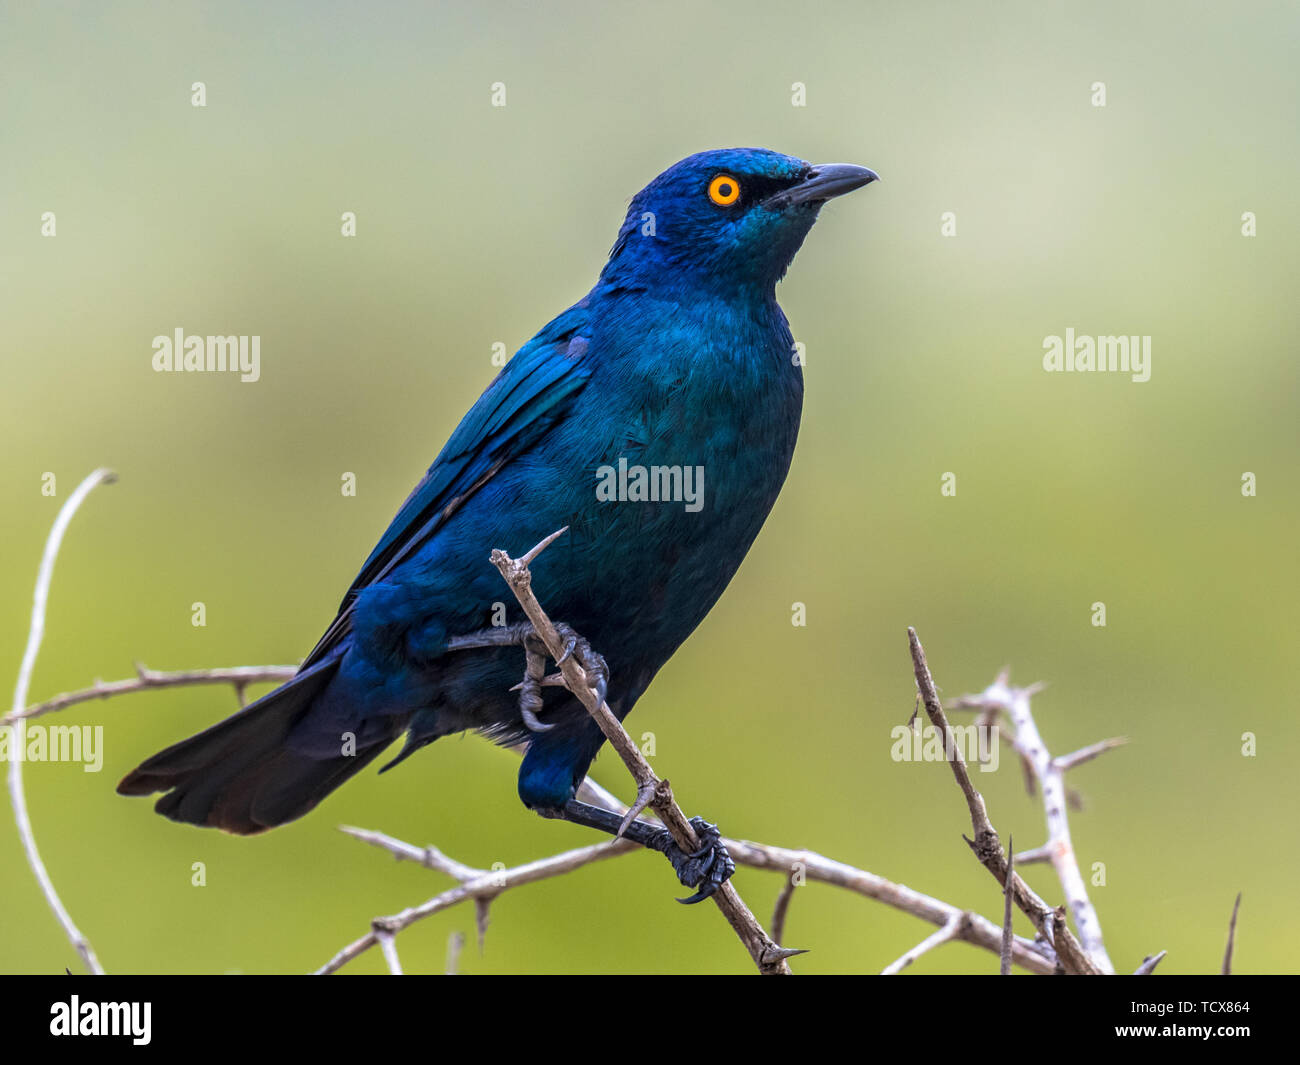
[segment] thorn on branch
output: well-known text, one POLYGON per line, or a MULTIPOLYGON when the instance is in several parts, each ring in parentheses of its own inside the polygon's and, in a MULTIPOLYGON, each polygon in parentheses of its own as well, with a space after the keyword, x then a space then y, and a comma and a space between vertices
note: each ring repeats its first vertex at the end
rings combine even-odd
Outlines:
POLYGON ((1162 950, 1153 955, 1146 956, 1141 964, 1133 975, 1150 975, 1156 967, 1167 955, 1167 951, 1162 950))
POLYGON ((458 975, 460 958, 466 938, 462 932, 457 931, 450 934, 448 942, 445 970, 445 975, 458 975))
POLYGON ((1239 909, 1242 896, 1240 891, 1236 897, 1231 915, 1227 942, 1220 975, 1226 976, 1231 975, 1232 961, 1235 943, 1235 934, 1239 909))
POLYGON ((1002 940, 1002 946, 1000 958, 1000 975, 1011 975, 1013 935, 1012 919, 1013 909, 1013 891, 1012 891, 1014 868, 1013 837, 1009 836, 1006 854, 1007 868, 1007 875, 1004 887, 1004 906, 1002 940))
POLYGON ((785 926, 790 903, 796 888, 795 879, 795 872, 793 867, 787 875, 775 903, 773 915, 771 922, 771 935, 774 942, 779 945, 784 941, 785 926))
MULTIPOLYGON (((979 859, 1002 886, 1011 881, 1017 905, 1054 946, 1058 959, 1069 973, 1099 974, 1107 970, 1095 963, 1064 924, 1056 922, 1053 911, 1015 872, 1008 872, 996 832, 988 816, 983 798, 973 784, 959 746, 955 743, 927 663, 924 650, 914 629, 909 626, 908 635, 915 679, 929 718, 941 735, 948 763, 965 797, 975 833, 975 841, 966 840, 979 859)), ((994 685, 979 697, 967 697, 956 700, 959 705, 981 707, 1004 698, 1001 685, 1005 685, 1008 675, 1005 669, 994 685)), ((1023 719, 1016 719, 1017 735, 1034 727, 1028 713, 1028 701, 1023 697, 1005 708, 1015 720, 1017 711, 1024 710, 1023 719)), ((1057 873, 1065 873, 1064 864, 1057 863, 1057 873)), ((1081 879, 1076 868, 1074 872, 1081 890, 1081 879)), ((1068 849, 1068 833, 1064 838, 1068 849)))
MULTIPOLYGON (((638 790, 638 802, 643 792, 653 792, 649 803, 679 847, 688 852, 698 850, 700 843, 691 825, 673 798, 666 781, 660 780, 599 693, 604 686, 592 683, 588 674, 559 633, 532 591, 529 563, 566 530, 561 529, 545 538, 517 561, 500 549, 493 549, 489 558, 503 577, 576 698, 584 705, 631 773, 638 790)), ((764 931, 730 882, 724 882, 712 896, 762 973, 786 975, 790 972, 778 947, 764 931)))
POLYGON ((475 900, 475 915, 478 945, 481 956, 485 950, 485 939, 490 920, 490 908, 491 898, 478 896, 475 900))

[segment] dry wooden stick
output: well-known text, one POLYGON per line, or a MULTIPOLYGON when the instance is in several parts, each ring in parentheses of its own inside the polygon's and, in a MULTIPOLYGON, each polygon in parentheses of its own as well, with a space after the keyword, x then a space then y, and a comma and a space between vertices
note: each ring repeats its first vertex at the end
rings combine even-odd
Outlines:
POLYGON ((1065 776, 1067 771, 1125 743, 1123 738, 1107 739, 1066 755, 1053 758, 1040 735, 1030 705, 1031 696, 1041 690, 1041 684, 1020 688, 1010 686, 1008 671, 1003 670, 989 687, 979 694, 960 697, 951 704, 952 709, 980 709, 990 724, 999 712, 1005 714, 1014 728, 1009 742, 1018 755, 1031 783, 1036 782, 1041 791, 1049 838, 1044 845, 1016 856, 1021 865, 1039 861, 1050 862, 1061 884, 1084 950, 1103 972, 1110 974, 1115 971, 1105 947, 1099 918, 1089 897, 1073 846, 1068 819, 1068 798, 1065 776))
MULTIPOLYGON (((566 531, 567 527, 548 536, 518 560, 511 558, 504 550, 494 549, 490 556, 564 677, 566 687, 581 701, 624 762, 637 785, 638 798, 625 821, 626 825, 647 805, 654 811, 678 845, 687 852, 698 850, 700 844, 691 825, 675 801, 668 781, 658 777, 606 703, 599 699, 575 656, 567 655, 565 643, 533 593, 529 565, 541 551, 566 531)), ((753 959, 761 974, 786 976, 791 972, 785 959, 800 952, 781 947, 770 938, 728 880, 712 897, 753 959)))
POLYGON ((954 740, 926 661, 924 650, 914 629, 908 627, 909 643, 917 686, 929 718, 942 737, 948 762, 967 802, 975 838, 967 841, 976 856, 1002 886, 1006 886, 1010 874, 1016 904, 1053 946, 1065 972, 1075 974, 1102 974, 1103 970, 1091 959, 1065 924, 1062 913, 1046 904, 1019 875, 1009 871, 997 833, 989 819, 983 798, 973 784, 958 745, 954 740))
POLYGON ((290 680, 298 671, 298 666, 250 666, 178 671, 154 671, 136 662, 137 677, 108 682, 98 681, 89 688, 63 693, 41 703, 11 711, 0 720, 0 724, 11 724, 19 720, 30 719, 96 699, 103 699, 139 691, 210 684, 231 684, 242 701, 242 690, 252 683, 290 680))
MULTIPOLYGON (((997 954, 1001 949, 1001 931, 998 925, 978 914, 968 911, 876 874, 824 856, 818 853, 723 837, 723 841, 736 864, 780 873, 789 878, 791 871, 798 867, 806 880, 836 886, 915 916, 940 928, 953 923, 958 931, 950 939, 965 942, 997 954)), ((1015 936, 1013 955, 1016 964, 1039 975, 1051 975, 1060 969, 1054 952, 1047 942, 1015 936)), ((628 809, 614 795, 588 776, 579 789, 579 798, 617 813, 628 809)))
MULTIPOLYGON (((369 933, 343 949, 318 973, 332 972, 380 943, 373 925, 396 933, 425 917, 470 900, 486 905, 506 890, 571 872, 594 862, 643 848, 625 839, 610 841, 544 858, 510 870, 495 873, 461 864, 434 847, 420 847, 378 832, 341 825, 346 834, 384 850, 398 859, 412 862, 456 878, 466 890, 453 889, 399 915, 376 918, 369 933)), ((926 939, 925 950, 949 941, 963 941, 996 954, 1001 950, 1002 934, 997 923, 884 878, 815 853, 726 838, 722 840, 738 865, 781 873, 788 878, 791 868, 798 865, 806 880, 836 886, 890 906, 949 931, 941 940, 926 939)), ((1012 948, 1013 962, 1031 972, 1046 975, 1059 970, 1054 955, 1045 943, 1015 936, 1012 948)), ((584 800, 621 814, 627 807, 588 777, 578 793, 584 800)), ((909 963, 925 951, 915 948, 905 956, 909 963)))
MULTIPOLYGON (((988 919, 863 870, 813 852, 725 838, 723 842, 738 865, 781 873, 789 885, 792 870, 798 869, 807 881, 829 884, 885 904, 947 930, 942 937, 930 936, 923 944, 904 955, 889 971, 897 971, 926 951, 948 941, 963 941, 997 954, 1002 946, 1001 929, 988 919)), ((610 843, 568 852, 529 864, 530 877, 517 879, 511 873, 505 886, 476 883, 474 893, 460 895, 447 902, 447 892, 419 908, 421 917, 473 898, 486 904, 507 888, 566 873, 595 861, 641 848, 623 839, 615 851, 610 843)), ((397 859, 415 862, 466 883, 490 876, 486 871, 462 864, 432 846, 418 847, 378 832, 342 826, 344 833, 388 851, 397 859)), ((1037 974, 1052 974, 1060 969, 1048 944, 1015 936, 1013 943, 1013 960, 1019 966, 1037 974)), ((589 776, 579 788, 578 798, 620 815, 629 808, 589 776)), ((370 934, 345 948, 335 959, 338 965, 320 970, 329 973, 379 942, 370 934)), ((386 927, 393 925, 394 917, 376 919, 386 927)))
MULTIPOLYGON (((484 904, 510 888, 564 874, 598 860, 641 848, 629 840, 611 840, 500 871, 474 871, 477 875, 419 905, 390 916, 375 918, 368 933, 346 946, 315 973, 320 976, 333 973, 361 954, 382 943, 384 936, 393 936, 421 919, 466 901, 484 904)), ((429 858, 429 849, 415 847, 376 833, 353 829, 350 834, 388 850, 400 859, 410 860, 436 868, 441 867, 429 858)))
MULTIPOLYGON (((1001 953, 999 975, 1010 975, 1012 963, 1011 959, 1013 936, 1013 902, 1010 888, 1011 878, 1009 876, 1004 888, 1004 906, 1001 953)), ((1014 862, 1013 837, 1009 836, 1006 855, 1008 873, 1014 873, 1014 862)))
POLYGON ((773 916, 771 922, 771 936, 776 944, 781 944, 784 939, 785 924, 789 907, 796 885, 792 869, 786 876, 781 890, 774 905, 773 916))
POLYGON ((882 970, 881 975, 896 975, 927 952, 945 943, 967 938, 963 927, 971 915, 961 912, 953 916, 940 928, 916 946, 912 948, 882 970))

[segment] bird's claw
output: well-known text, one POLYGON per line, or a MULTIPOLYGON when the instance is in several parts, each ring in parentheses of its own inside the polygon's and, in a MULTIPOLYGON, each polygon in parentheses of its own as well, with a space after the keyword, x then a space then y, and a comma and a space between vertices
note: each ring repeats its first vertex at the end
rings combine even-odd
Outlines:
POLYGON ((540 640, 530 632, 523 636, 521 642, 525 651, 525 676, 520 685, 519 702, 521 717, 525 725, 531 732, 538 733, 548 731, 556 726, 541 722, 539 715, 543 707, 543 701, 540 689, 545 670, 545 649, 540 640))
POLYGON ((735 864, 722 841, 718 828, 697 816, 690 821, 701 846, 693 852, 684 852, 666 829, 660 829, 660 835, 648 845, 662 852, 669 860, 681 883, 697 889, 693 895, 678 901, 684 904, 694 904, 713 896, 735 871, 735 864))
POLYGON ((603 657, 592 649, 588 641, 563 622, 555 625, 557 633, 565 640, 565 650, 556 661, 557 667, 573 656, 581 666, 601 704, 605 701, 607 693, 609 673, 608 667, 603 657))
MULTIPOLYGON (((570 630, 566 637, 565 648, 562 654, 555 660, 557 667, 561 665, 573 655, 578 643, 578 636, 570 630)), ((566 635, 562 632, 561 635, 566 635)))

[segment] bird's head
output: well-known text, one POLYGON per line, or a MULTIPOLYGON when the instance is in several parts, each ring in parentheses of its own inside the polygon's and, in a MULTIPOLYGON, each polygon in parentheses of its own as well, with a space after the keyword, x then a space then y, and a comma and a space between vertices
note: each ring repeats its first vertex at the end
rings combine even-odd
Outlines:
POLYGON ((700 152, 667 169, 634 197, 601 278, 637 287, 682 284, 705 285, 709 291, 741 289, 770 292, 791 262, 826 201, 877 180, 877 174, 863 167, 845 164, 809 164, 803 160, 764 149, 746 148, 700 152))

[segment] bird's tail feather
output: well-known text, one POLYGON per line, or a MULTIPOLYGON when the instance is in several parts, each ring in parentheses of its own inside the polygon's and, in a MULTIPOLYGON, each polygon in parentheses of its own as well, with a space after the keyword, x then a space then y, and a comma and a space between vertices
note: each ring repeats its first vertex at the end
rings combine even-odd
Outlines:
POLYGON ((338 667, 338 658, 316 664, 235 715, 152 756, 125 777, 116 788, 120 795, 145 795, 165 790, 154 809, 174 821, 219 828, 240 835, 252 835, 295 819, 310 811, 328 794, 378 756, 401 730, 396 721, 384 729, 357 730, 356 753, 343 753, 338 743, 295 744, 290 737, 310 725, 314 706, 330 684, 338 667))

